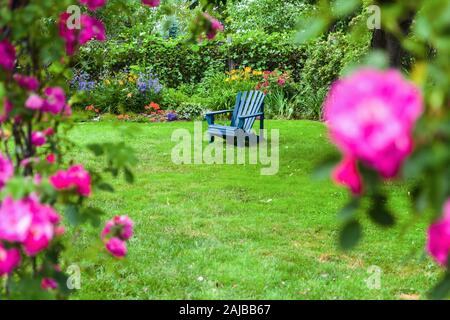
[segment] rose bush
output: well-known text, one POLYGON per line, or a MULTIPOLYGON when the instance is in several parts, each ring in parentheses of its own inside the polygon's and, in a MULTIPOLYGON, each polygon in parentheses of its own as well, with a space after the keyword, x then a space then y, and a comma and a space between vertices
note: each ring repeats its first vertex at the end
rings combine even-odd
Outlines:
MULTIPOLYGON (((351 201, 337 214, 343 225, 340 234, 340 244, 343 249, 350 249, 358 243, 363 233, 360 214, 366 213, 373 222, 384 227, 394 226, 398 217, 389 207, 390 193, 384 184, 386 180, 405 179, 412 185, 408 193, 416 220, 425 219, 431 224, 428 230, 426 243, 422 248, 440 265, 444 267, 444 277, 430 292, 431 298, 444 298, 450 294, 450 230, 449 226, 450 168, 450 98, 448 89, 450 81, 449 47, 443 44, 448 42, 449 20, 442 19, 444 11, 449 9, 448 1, 438 0, 433 2, 425 1, 405 2, 399 1, 394 4, 381 5, 383 31, 397 37, 412 61, 412 66, 408 73, 409 80, 397 70, 386 68, 387 62, 380 53, 372 52, 366 59, 366 66, 354 66, 353 71, 345 75, 333 84, 324 104, 324 119, 328 127, 330 138, 342 154, 341 162, 333 157, 324 161, 316 173, 319 177, 330 175, 336 183, 346 186, 351 192, 351 201), (414 16, 410 34, 398 34, 399 23, 406 16, 414 16)), ((354 1, 346 8, 339 7, 329 1, 323 1, 317 11, 317 16, 309 17, 323 27, 312 30, 305 26, 313 20, 303 20, 305 28, 299 31, 298 38, 301 43, 313 40, 335 22, 350 16, 362 2, 354 1)), ((348 37, 358 37, 363 29, 368 27, 365 20, 355 23, 348 37)))
MULTIPOLYGON (((80 47, 92 41, 105 41, 106 31, 103 24, 91 11, 100 9, 108 4, 108 9, 114 10, 126 8, 126 1, 88 0, 79 0, 79 5, 86 6, 79 17, 68 8, 75 3, 69 0, 54 1, 40 0, 29 2, 13 0, 3 2, 0 12, 0 229, 0 275, 4 284, 0 289, 0 298, 67 298, 70 292, 66 282, 68 277, 62 267, 66 262, 61 258, 64 249, 72 243, 66 239, 65 225, 77 226, 87 222, 98 227, 102 213, 100 209, 87 206, 85 201, 97 191, 115 192, 113 187, 105 182, 105 172, 117 177, 122 172, 127 182, 132 183, 134 179, 131 167, 137 163, 133 151, 122 142, 92 144, 87 147, 94 155, 105 159, 105 166, 100 173, 63 157, 74 146, 64 135, 71 126, 71 103, 77 100, 77 94, 70 97, 66 94, 69 81, 72 77, 70 66, 74 55, 80 47)), ((133 235, 133 221, 127 216, 118 216, 107 223, 100 236, 106 251, 119 259, 127 254, 126 242, 133 235)), ((208 21, 197 32, 207 32, 209 38, 223 28, 219 22, 205 13, 203 17, 208 21)), ((153 8, 159 6, 160 1, 141 0, 142 5, 153 8)), ((140 91, 145 90, 150 80, 142 78, 137 81, 140 91)))

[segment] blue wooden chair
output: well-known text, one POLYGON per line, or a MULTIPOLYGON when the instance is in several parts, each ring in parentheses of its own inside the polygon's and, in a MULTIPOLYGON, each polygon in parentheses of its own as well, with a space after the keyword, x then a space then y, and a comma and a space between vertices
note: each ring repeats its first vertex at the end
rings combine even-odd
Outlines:
POLYGON ((260 116, 260 136, 256 136, 258 142, 264 138, 262 129, 264 129, 264 104, 265 94, 260 91, 249 91, 247 92, 240 92, 237 94, 235 108, 232 110, 225 110, 207 113, 205 116, 208 124, 208 133, 210 136, 210 142, 214 142, 214 137, 217 136, 224 138, 229 137, 233 137, 235 138, 242 134, 246 137, 254 134, 251 131, 253 125, 257 117, 260 116), (225 113, 232 113, 231 123, 230 126, 218 125, 214 123, 214 115, 223 114, 225 113))

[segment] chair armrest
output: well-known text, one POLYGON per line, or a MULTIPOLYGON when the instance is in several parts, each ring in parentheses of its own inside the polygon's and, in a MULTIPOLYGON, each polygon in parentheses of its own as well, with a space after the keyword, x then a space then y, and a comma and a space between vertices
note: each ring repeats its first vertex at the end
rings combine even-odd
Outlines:
POLYGON ((238 120, 244 119, 251 118, 259 116, 263 116, 265 114, 262 112, 254 114, 250 115, 242 116, 237 117, 240 119, 238 120))
POLYGON ((216 114, 230 113, 234 111, 235 110, 220 110, 222 111, 209 112, 205 114, 205 116, 218 115, 216 114))
POLYGON ((244 125, 246 119, 251 118, 255 118, 259 116, 264 116, 264 112, 259 112, 261 113, 251 114, 253 115, 239 116, 238 118, 239 120, 238 127, 242 129, 244 125))

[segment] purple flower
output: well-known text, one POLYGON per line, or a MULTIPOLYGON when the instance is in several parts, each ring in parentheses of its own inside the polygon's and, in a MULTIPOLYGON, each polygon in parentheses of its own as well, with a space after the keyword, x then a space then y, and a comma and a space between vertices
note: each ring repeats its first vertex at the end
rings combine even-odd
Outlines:
POLYGON ((172 112, 171 112, 167 114, 167 120, 169 121, 173 121, 177 120, 178 117, 176 113, 172 112))

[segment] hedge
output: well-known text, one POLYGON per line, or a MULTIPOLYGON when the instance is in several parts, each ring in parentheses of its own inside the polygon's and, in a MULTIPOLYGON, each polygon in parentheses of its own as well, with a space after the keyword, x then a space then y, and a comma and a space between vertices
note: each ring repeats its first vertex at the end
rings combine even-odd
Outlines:
POLYGON ((117 71, 132 65, 147 66, 151 67, 153 72, 159 76, 161 82, 170 87, 176 87, 184 83, 197 83, 202 80, 207 70, 228 71, 230 59, 237 67, 248 66, 260 70, 272 70, 279 68, 292 71, 294 79, 298 80, 303 66, 306 60, 306 47, 293 44, 291 37, 286 34, 274 33, 269 35, 259 32, 243 35, 234 35, 231 42, 226 40, 206 41, 194 45, 186 42, 185 38, 171 39, 164 39, 160 37, 151 35, 144 38, 124 40, 112 40, 105 43, 96 43, 82 49, 76 60, 75 67, 80 68, 94 76, 106 70, 117 71))

